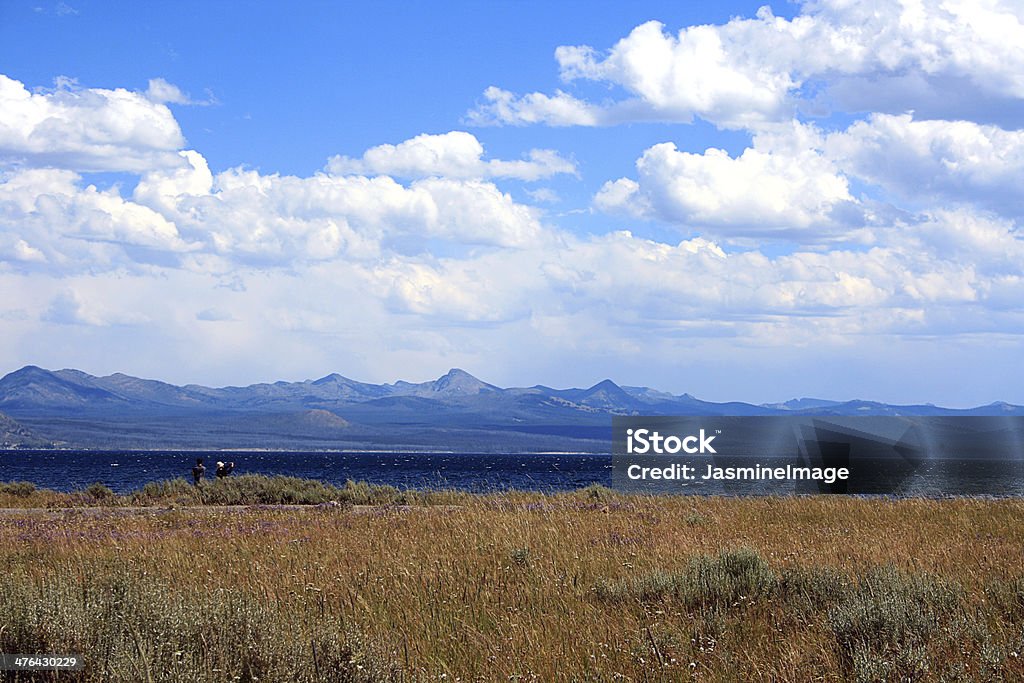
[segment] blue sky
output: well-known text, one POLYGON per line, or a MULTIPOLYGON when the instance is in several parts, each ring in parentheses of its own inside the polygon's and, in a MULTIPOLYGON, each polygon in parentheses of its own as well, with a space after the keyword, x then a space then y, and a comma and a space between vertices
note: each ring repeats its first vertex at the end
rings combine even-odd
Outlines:
POLYGON ((999 399, 1024 403, 1021 365, 1024 275, 1020 188, 1024 167, 1024 10, 1011 3, 821 2, 760 7, 759 3, 172 3, 4 2, 0 11, 0 366, 10 371, 26 363, 212 384, 315 377, 335 371, 365 381, 424 380, 457 365, 501 385, 588 385, 605 378, 718 400, 776 401, 802 395, 971 405, 999 399))

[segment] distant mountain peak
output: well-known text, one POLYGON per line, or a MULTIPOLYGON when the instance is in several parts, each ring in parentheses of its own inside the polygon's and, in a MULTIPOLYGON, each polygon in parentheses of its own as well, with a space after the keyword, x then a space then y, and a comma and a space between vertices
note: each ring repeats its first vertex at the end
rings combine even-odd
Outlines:
POLYGON ((95 387, 92 382, 95 378, 90 375, 74 370, 49 371, 33 365, 29 365, 0 378, 0 405, 15 407, 22 405, 80 405, 96 402, 120 401, 122 399, 111 392, 95 387))
POLYGON ((39 375, 53 375, 53 372, 35 365, 27 365, 6 375, 5 377, 15 377, 39 375))
POLYGON ((431 383, 430 388, 433 392, 454 395, 473 395, 488 391, 495 391, 499 389, 493 385, 483 382, 469 373, 459 368, 452 368, 447 373, 431 383))
POLYGON ((622 391, 621 387, 610 379, 604 379, 591 387, 587 390, 588 392, 601 391, 622 391))
POLYGON ((331 373, 313 381, 312 384, 318 386, 335 383, 347 383, 351 380, 337 373, 331 373))
POLYGON ((636 399, 610 379, 605 379, 580 393, 575 400, 582 405, 615 413, 636 410, 638 403, 636 399))

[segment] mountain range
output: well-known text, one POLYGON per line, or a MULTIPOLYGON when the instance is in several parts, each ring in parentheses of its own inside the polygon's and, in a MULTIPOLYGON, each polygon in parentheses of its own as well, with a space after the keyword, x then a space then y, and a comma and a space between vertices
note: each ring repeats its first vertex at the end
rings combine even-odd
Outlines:
POLYGON ((687 394, 675 395, 646 387, 620 386, 608 379, 587 388, 556 389, 540 385, 522 388, 500 388, 456 368, 435 380, 421 383, 366 384, 334 373, 315 380, 255 384, 243 387, 180 386, 118 373, 101 377, 71 369, 52 371, 28 365, 0 378, 0 445, 7 447, 132 448, 241 448, 495 451, 608 450, 613 415, 1024 415, 1024 407, 1000 402, 965 410, 926 405, 897 405, 857 400, 845 402, 803 398, 772 404, 703 401, 687 394))

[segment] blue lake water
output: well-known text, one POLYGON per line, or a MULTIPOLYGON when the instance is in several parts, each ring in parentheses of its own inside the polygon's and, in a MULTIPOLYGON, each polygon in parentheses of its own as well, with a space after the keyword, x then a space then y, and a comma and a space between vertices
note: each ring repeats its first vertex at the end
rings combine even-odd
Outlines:
MULTIPOLYGON (((196 457, 203 457, 211 479, 218 460, 236 462, 236 474, 286 475, 321 480, 339 485, 350 479, 407 488, 450 488, 478 492, 513 489, 551 492, 578 489, 594 483, 612 485, 612 455, 596 454, 479 454, 423 453, 358 453, 237 451, 227 452, 135 451, 13 451, 0 451, 0 481, 30 481, 41 487, 65 491, 80 489, 98 481, 121 493, 141 488, 146 482, 181 477, 188 479, 196 457)), ((887 495, 936 497, 965 495, 976 496, 1024 497, 1024 461, 933 460, 922 462, 905 471, 894 471, 891 461, 858 465, 858 487, 850 492, 887 495)), ((785 492, 776 487, 754 482, 698 481, 685 485, 667 483, 648 492, 706 495, 760 495, 785 492)), ((756 459, 740 458, 731 464, 750 465, 756 459)))
POLYGON ((121 493, 141 488, 146 482, 181 477, 191 480, 191 469, 197 457, 204 457, 207 478, 212 478, 218 460, 236 462, 235 474, 283 475, 316 479, 339 485, 350 479, 407 488, 450 488, 480 492, 510 489, 552 491, 577 489, 593 483, 611 484, 611 455, 558 454, 347 453, 317 452, 262 452, 56 451, 17 451, 0 451, 0 481, 30 481, 41 487, 65 491, 79 489, 98 481, 121 493))

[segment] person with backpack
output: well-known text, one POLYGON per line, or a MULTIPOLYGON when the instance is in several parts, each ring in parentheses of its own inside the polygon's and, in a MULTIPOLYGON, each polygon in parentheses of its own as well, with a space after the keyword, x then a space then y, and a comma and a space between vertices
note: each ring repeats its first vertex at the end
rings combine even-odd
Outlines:
POLYGON ((205 474, 206 469, 203 463, 203 458, 200 457, 196 459, 196 463, 192 470, 193 482, 196 487, 200 486, 202 480, 205 474))

